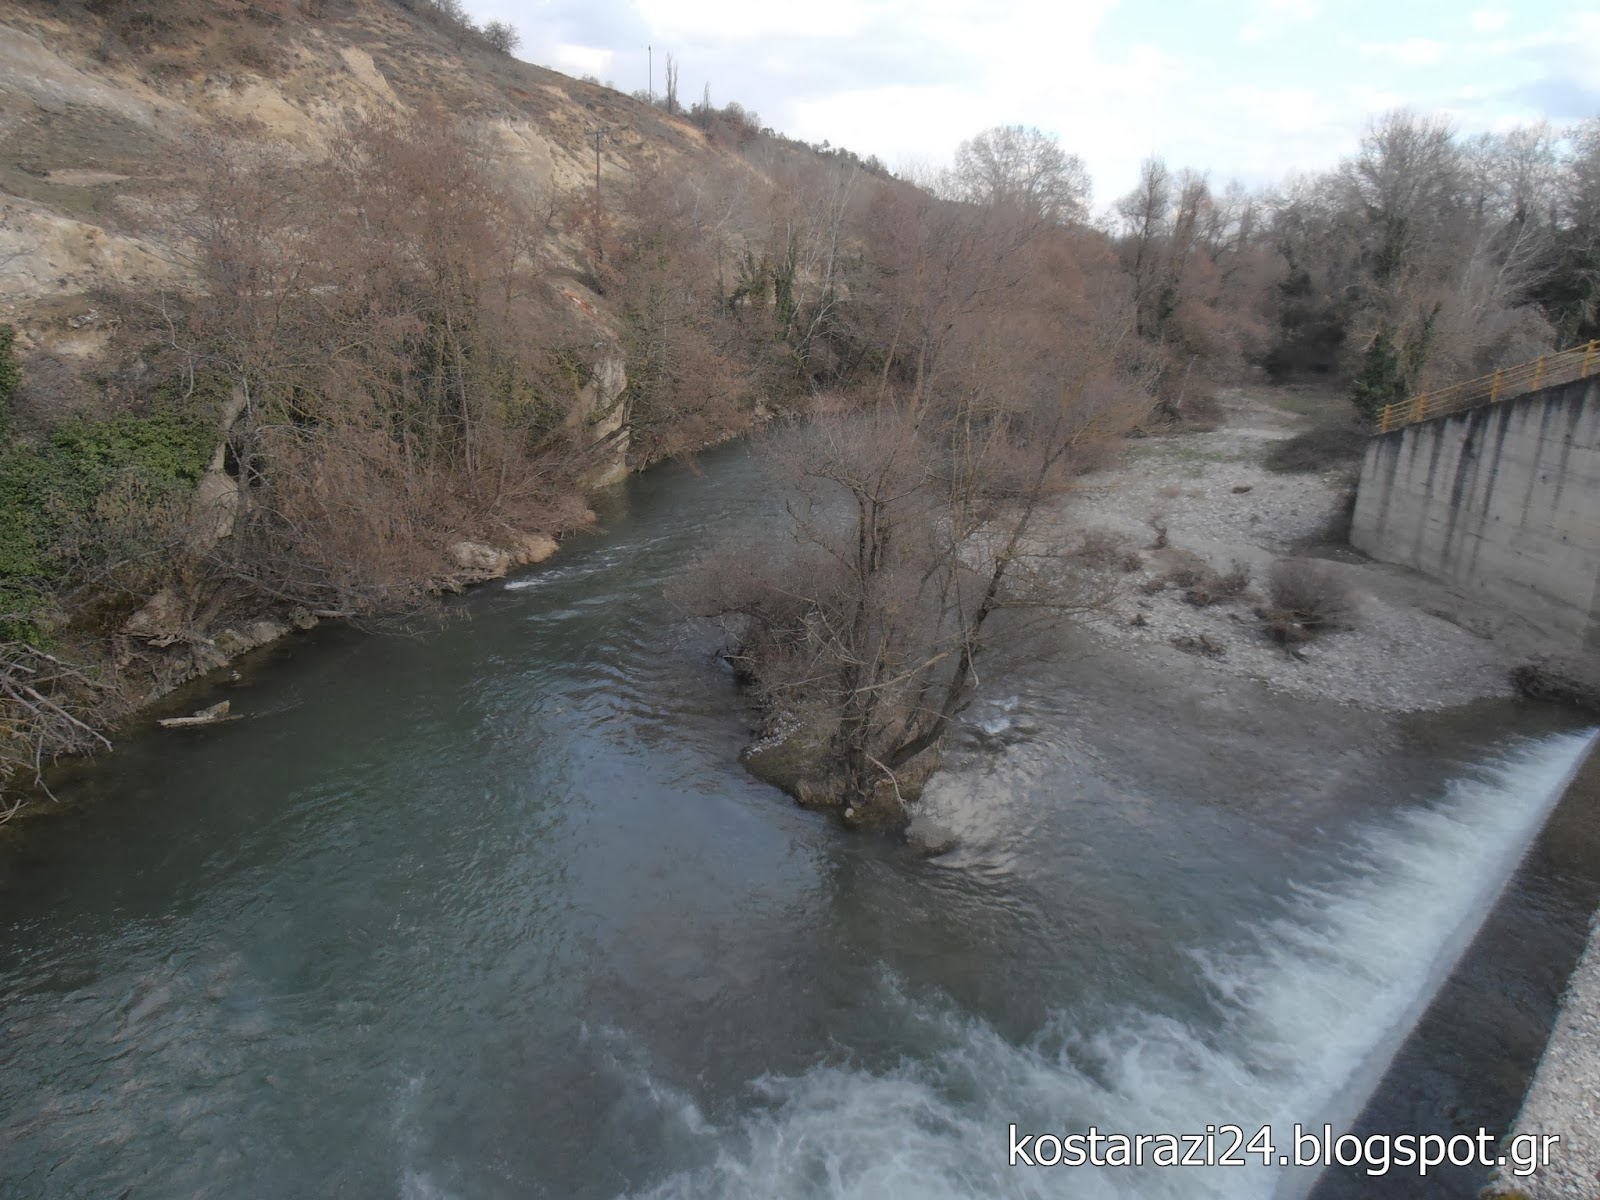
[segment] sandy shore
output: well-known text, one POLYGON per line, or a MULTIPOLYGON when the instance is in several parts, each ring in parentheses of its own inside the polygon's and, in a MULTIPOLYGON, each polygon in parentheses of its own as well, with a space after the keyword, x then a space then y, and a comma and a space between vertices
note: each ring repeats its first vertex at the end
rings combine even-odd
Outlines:
POLYGON ((1344 544, 1343 528, 1356 473, 1345 467, 1322 473, 1285 473, 1268 470, 1263 461, 1275 443, 1307 427, 1308 419, 1288 407, 1307 405, 1303 396, 1263 387, 1224 392, 1225 421, 1216 431, 1180 433, 1134 440, 1120 467, 1087 478, 1065 514, 1068 525, 1118 534, 1142 560, 1108 611, 1090 626, 1100 638, 1157 656, 1191 655, 1174 642, 1215 647, 1203 659, 1220 673, 1260 681, 1272 689, 1382 711, 1416 711, 1451 707, 1481 698, 1512 695, 1507 672, 1540 639, 1519 620, 1408 569, 1368 561, 1344 544), (1328 559, 1356 594, 1357 611, 1350 628, 1323 634, 1290 654, 1269 639, 1256 612, 1272 561, 1295 556, 1328 559), (1252 587, 1240 597, 1203 608, 1192 607, 1174 587, 1149 595, 1140 586, 1166 572, 1188 553, 1221 570, 1238 561, 1251 569, 1252 587), (1166 528, 1167 549, 1155 550, 1157 524, 1166 528))

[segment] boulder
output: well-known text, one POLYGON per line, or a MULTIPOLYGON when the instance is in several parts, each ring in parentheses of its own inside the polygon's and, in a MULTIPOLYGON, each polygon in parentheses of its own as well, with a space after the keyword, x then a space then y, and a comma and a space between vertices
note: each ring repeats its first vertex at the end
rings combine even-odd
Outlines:
POLYGON ((225 660, 274 641, 288 633, 288 626, 273 620, 261 619, 241 628, 228 628, 217 633, 212 640, 213 645, 225 660))
POLYGON ((462 541, 452 544, 448 549, 449 555, 459 569, 479 574, 488 579, 503 576, 510 567, 510 555, 505 551, 483 543, 470 541, 462 541))
POLYGON ((211 469, 203 476, 195 491, 192 508, 195 523, 191 539, 192 549, 203 551, 212 548, 221 540, 232 534, 240 504, 240 494, 238 482, 221 469, 211 469))
POLYGON ((511 566, 520 567, 540 563, 555 553, 559 544, 552 538, 546 535, 529 533, 512 534, 508 541, 507 551, 511 566))
POLYGON ((186 606, 172 588, 163 588, 154 595, 123 624, 123 632, 132 636, 148 639, 172 638, 181 633, 186 622, 186 606))

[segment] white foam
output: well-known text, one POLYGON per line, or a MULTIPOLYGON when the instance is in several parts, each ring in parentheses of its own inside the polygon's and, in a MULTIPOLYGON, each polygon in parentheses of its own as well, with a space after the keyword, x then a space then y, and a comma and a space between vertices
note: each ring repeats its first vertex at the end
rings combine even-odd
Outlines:
POLYGON ((817 1197, 937 1200, 947 1197, 1263 1198, 1305 1191, 1314 1177, 1275 1168, 1158 1169, 1010 1168, 1005 1165, 1008 1122, 1030 1131, 1187 1132, 1212 1124, 1275 1125, 1279 1150, 1289 1146, 1292 1123, 1340 1122, 1358 1110, 1383 1067, 1474 933, 1587 749, 1593 735, 1558 735, 1524 746, 1481 772, 1453 782, 1439 802, 1361 831, 1350 843, 1339 881, 1298 891, 1282 917, 1252 928, 1233 950, 1194 953, 1195 967, 1214 994, 1217 1020, 1204 1026, 1149 1012, 1125 1012, 1108 1021, 1063 1012, 1027 1046, 1011 1044, 980 1020, 914 1003, 886 980, 883 1003, 905 1006, 907 1018, 923 1023, 928 1054, 887 1073, 821 1065, 799 1076, 756 1081, 763 1103, 734 1129, 704 1131, 714 1148, 713 1165, 665 1179, 646 1194, 657 1197, 817 1197))

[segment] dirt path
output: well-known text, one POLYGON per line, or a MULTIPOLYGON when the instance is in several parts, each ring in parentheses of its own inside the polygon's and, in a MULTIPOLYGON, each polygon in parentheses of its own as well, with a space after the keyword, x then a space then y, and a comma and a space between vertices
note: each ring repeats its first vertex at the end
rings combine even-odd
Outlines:
POLYGON ((1223 393, 1224 421, 1215 431, 1172 434, 1134 441, 1119 468, 1086 478, 1084 492, 1069 502, 1069 522, 1119 536, 1143 560, 1111 608, 1093 627, 1108 642, 1145 647, 1152 656, 1198 654, 1218 672, 1257 680, 1281 691, 1385 711, 1439 710, 1480 698, 1511 695, 1507 671, 1539 638, 1519 621, 1409 570, 1368 561, 1343 542, 1355 476, 1353 468, 1291 473, 1269 470, 1263 461, 1276 443, 1310 426, 1303 410, 1342 402, 1258 386, 1223 393), (1349 628, 1323 634, 1291 653, 1269 640, 1257 612, 1272 561, 1291 556, 1325 558, 1356 594, 1356 612, 1349 628), (1202 609, 1188 604, 1180 589, 1142 590, 1192 555, 1223 571, 1237 561, 1250 569, 1252 587, 1238 597, 1202 609), (1158 526, 1166 528, 1166 548, 1156 550, 1158 526))

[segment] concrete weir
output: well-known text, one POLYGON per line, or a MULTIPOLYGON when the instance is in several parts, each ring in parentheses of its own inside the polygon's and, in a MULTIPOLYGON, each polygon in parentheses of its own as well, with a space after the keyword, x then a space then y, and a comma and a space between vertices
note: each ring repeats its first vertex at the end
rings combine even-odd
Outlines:
POLYGON ((1402 564, 1484 595, 1573 647, 1600 648, 1600 377, 1546 388, 1475 409, 1415 423, 1371 439, 1365 456, 1351 534, 1352 545, 1379 560, 1402 564))

